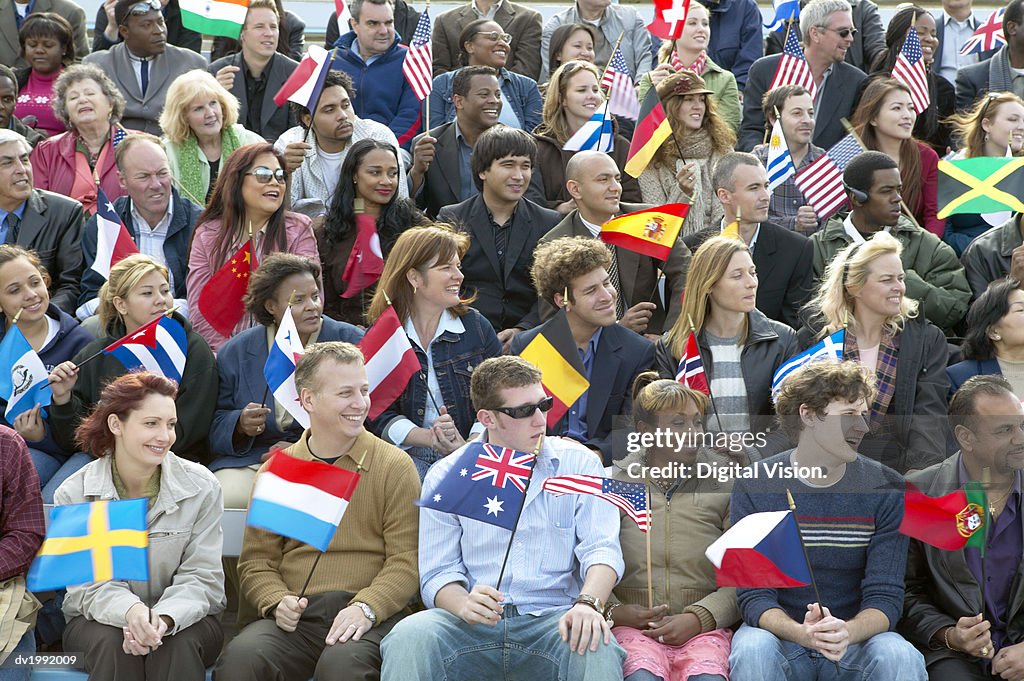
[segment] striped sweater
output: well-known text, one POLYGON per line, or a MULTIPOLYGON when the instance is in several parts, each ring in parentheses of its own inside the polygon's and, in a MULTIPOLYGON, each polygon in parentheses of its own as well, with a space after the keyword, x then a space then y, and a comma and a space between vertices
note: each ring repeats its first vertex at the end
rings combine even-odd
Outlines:
MULTIPOLYGON (((759 462, 759 477, 734 482, 731 505, 731 524, 752 512, 787 510, 786 489, 790 489, 794 496, 802 535, 823 604, 837 617, 848 621, 868 607, 885 612, 892 630, 902 613, 904 594, 904 576, 909 540, 898 532, 903 513, 903 478, 890 469, 861 455, 848 466, 842 479, 828 488, 815 488, 795 479, 783 479, 776 470, 788 467, 791 450, 759 462)), ((756 627, 762 614, 771 608, 781 608, 796 621, 803 621, 806 605, 816 600, 812 586, 788 589, 739 589, 738 598, 744 622, 756 627)))

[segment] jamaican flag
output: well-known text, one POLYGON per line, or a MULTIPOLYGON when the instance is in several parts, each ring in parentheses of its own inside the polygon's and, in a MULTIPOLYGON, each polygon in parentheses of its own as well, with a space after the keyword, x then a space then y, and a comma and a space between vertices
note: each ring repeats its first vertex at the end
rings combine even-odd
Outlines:
POLYGON ((1024 196, 1024 158, 1010 157, 978 157, 951 161, 940 160, 938 166, 938 218, 943 219, 954 214, 979 214, 1010 210, 1024 213, 1024 204, 1019 197, 1024 196))

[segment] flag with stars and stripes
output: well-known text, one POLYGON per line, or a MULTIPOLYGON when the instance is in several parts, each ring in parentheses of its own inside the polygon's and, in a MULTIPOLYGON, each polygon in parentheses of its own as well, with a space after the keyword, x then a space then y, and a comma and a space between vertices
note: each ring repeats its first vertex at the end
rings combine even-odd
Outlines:
POLYGON ((911 26, 908 31, 907 36, 893 68, 892 73, 893 78, 907 86, 910 90, 912 102, 918 115, 924 114, 930 102, 926 68, 923 58, 921 43, 915 27, 911 26))
POLYGON ((768 91, 784 85, 800 85, 809 91, 813 99, 816 93, 816 85, 800 44, 797 31, 789 30, 783 51, 768 91))
POLYGON ((431 26, 428 10, 425 10, 420 16, 406 55, 403 65, 403 72, 407 80, 420 101, 424 100, 430 93, 432 88, 432 49, 431 26))
POLYGON ((609 113, 626 117, 636 121, 640 109, 633 81, 630 76, 628 67, 621 49, 617 46, 606 68, 601 85, 607 90, 609 105, 609 113))
POLYGON ((638 526, 642 532, 648 532, 651 516, 647 504, 645 484, 637 482, 631 482, 586 475, 565 475, 549 477, 543 483, 543 490, 556 495, 569 494, 582 494, 593 495, 615 505, 628 515, 638 526))
POLYGON ((854 135, 848 134, 819 158, 796 174, 795 182, 807 201, 814 209, 819 218, 824 219, 830 216, 846 203, 846 195, 842 180, 843 172, 852 159, 861 153, 861 147, 854 135))
POLYGON ((984 23, 980 24, 970 38, 965 42, 960 51, 961 55, 975 54, 997 49, 1006 44, 1006 40, 1003 30, 1003 16, 1005 12, 1005 7, 1000 7, 991 13, 984 23))

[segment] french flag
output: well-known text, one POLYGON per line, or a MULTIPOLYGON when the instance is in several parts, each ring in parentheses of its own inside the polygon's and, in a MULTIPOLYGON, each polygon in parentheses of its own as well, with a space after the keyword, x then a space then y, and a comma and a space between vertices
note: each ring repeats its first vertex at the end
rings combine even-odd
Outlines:
POLYGON ((791 511, 752 513, 736 523, 717 540, 708 547, 705 553, 714 566, 718 587, 731 586, 753 588, 785 588, 806 586, 811 583, 810 571, 806 561, 796 520, 791 511))
POLYGON ((332 60, 331 55, 326 49, 317 45, 310 45, 307 54, 274 97, 274 103, 280 108, 290 101, 302 105, 312 113, 318 101, 332 60))
POLYGON ((300 425, 307 429, 310 425, 309 415, 301 406, 295 381, 295 373, 297 362, 304 352, 290 308, 285 311, 264 367, 264 376, 274 397, 300 425))
POLYGON ((103 352, 114 356, 129 370, 141 369, 158 374, 180 383, 187 357, 187 339, 185 331, 181 324, 167 315, 162 315, 104 348, 103 352))
POLYGON ((370 391, 371 406, 367 417, 372 420, 381 415, 404 391, 413 375, 421 371, 421 366, 402 324, 392 306, 389 306, 367 332, 359 345, 364 355, 370 391))
POLYGON ((105 279, 108 279, 111 267, 125 257, 139 252, 137 247, 102 188, 97 186, 97 210, 95 214, 97 230, 96 256, 89 268, 96 272, 105 279))
POLYGON ((301 460, 279 451, 273 455, 265 469, 257 476, 247 518, 247 525, 261 529, 311 545, 322 552, 326 551, 345 512, 360 478, 359 474, 319 462, 301 460))

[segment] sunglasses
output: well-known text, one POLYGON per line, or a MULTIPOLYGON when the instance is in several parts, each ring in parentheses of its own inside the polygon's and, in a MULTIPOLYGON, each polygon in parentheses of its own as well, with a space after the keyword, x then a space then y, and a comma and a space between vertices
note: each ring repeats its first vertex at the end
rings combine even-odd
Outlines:
POLYGON ((513 37, 507 33, 499 33, 495 31, 491 32, 477 32, 474 36, 483 36, 492 42, 496 42, 500 41, 510 45, 513 37))
POLYGON ((142 1, 134 4, 129 8, 128 12, 125 16, 125 20, 130 16, 140 16, 148 13, 152 11, 162 11, 162 5, 160 0, 142 0, 142 1))
POLYGON ((280 168, 273 170, 264 166, 260 166, 244 174, 253 176, 259 184, 269 184, 272 179, 282 185, 286 183, 286 174, 284 170, 280 168))
POLYGON ((538 408, 543 414, 549 411, 553 408, 553 397, 547 396, 537 403, 512 407, 496 407, 491 410, 493 410, 507 415, 514 419, 522 419, 532 416, 538 408))
POLYGON ((845 39, 853 35, 855 36, 857 32, 857 28, 849 28, 835 29, 828 27, 822 26, 821 29, 834 32, 842 38, 845 39))

